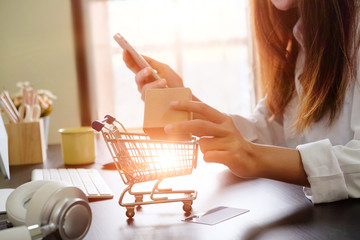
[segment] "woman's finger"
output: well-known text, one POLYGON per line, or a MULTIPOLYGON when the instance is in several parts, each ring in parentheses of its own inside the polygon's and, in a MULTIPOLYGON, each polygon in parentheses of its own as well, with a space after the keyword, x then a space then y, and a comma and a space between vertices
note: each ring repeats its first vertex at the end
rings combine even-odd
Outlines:
POLYGON ((228 153, 225 151, 209 151, 205 153, 204 152, 203 158, 205 162, 218 163, 224 164, 226 160, 228 157, 228 153))
POLYGON ((167 79, 167 83, 168 87, 173 87, 171 88, 178 87, 184 87, 183 81, 182 80, 180 76, 170 67, 168 65, 161 62, 155 60, 147 56, 144 56, 143 54, 144 59, 149 63, 152 68, 156 70, 159 76, 167 79))
POLYGON ((149 68, 145 68, 141 70, 135 75, 135 80, 138 87, 138 89, 140 92, 144 85, 155 80, 154 79, 152 76, 152 70, 149 68))
POLYGON ((167 65, 152 58, 144 55, 142 55, 143 57, 149 64, 152 68, 158 71, 160 71, 166 67, 164 66, 168 66, 167 65))
MULTIPOLYGON (((136 74, 145 69, 146 68, 141 68, 134 60, 132 56, 129 51, 125 50, 123 52, 123 59, 126 65, 130 70, 136 74)), ((145 71, 147 72, 151 72, 149 73, 152 74, 152 72, 151 68, 152 68, 156 70, 159 71, 163 71, 163 69, 165 69, 167 65, 163 63, 157 61, 149 57, 142 55, 147 62, 148 62, 151 67, 145 71)))
POLYGON ((129 51, 125 50, 123 52, 123 59, 126 65, 130 70, 136 74, 141 70, 141 69, 133 59, 129 51))
POLYGON ((197 119, 196 120, 192 120, 188 121, 178 122, 167 125, 166 125, 164 129, 166 133, 170 134, 185 133, 191 133, 191 134, 199 137, 208 136, 212 136, 221 137, 227 135, 227 131, 220 127, 222 126, 205 120, 197 119))
POLYGON ((165 79, 161 79, 147 83, 145 85, 144 84, 140 90, 139 86, 138 84, 138 89, 141 94, 142 100, 145 100, 145 96, 146 92, 148 89, 161 88, 165 88, 167 84, 167 83, 165 79))
POLYGON ((199 144, 200 148, 203 153, 210 151, 219 150, 224 150, 229 148, 231 143, 227 142, 225 138, 213 137, 204 137, 199 140, 199 144))
POLYGON ((226 120, 227 116, 224 114, 206 104, 202 102, 194 101, 173 101, 175 102, 171 102, 171 106, 173 109, 191 112, 199 114, 210 121, 216 123, 220 123, 226 120))

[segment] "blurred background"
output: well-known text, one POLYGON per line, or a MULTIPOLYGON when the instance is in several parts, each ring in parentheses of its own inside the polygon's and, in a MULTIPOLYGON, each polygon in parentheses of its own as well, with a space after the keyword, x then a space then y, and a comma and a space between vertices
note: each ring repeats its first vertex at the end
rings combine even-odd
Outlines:
POLYGON ((143 119, 143 105, 134 80, 134 74, 126 68, 122 60, 122 50, 111 37, 118 31, 141 53, 168 64, 183 78, 186 87, 190 87, 193 93, 204 102, 226 113, 248 115, 254 107, 256 101, 254 88, 252 44, 248 8, 248 0, 25 0, 0 0, 0 87, 14 93, 18 91, 17 82, 28 81, 36 89, 47 89, 58 97, 53 103, 53 111, 50 115, 49 144, 61 143, 58 129, 68 127, 89 126, 93 120, 102 118, 107 114, 112 114, 127 127, 141 127, 143 119))

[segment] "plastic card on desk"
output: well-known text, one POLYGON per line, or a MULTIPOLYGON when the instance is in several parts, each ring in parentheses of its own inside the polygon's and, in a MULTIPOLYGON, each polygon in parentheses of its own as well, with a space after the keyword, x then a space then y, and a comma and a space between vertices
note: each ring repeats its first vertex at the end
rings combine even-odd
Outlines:
POLYGON ((193 215, 184 219, 183 221, 192 223, 196 223, 210 225, 214 225, 234 217, 245 213, 249 211, 250 210, 244 209, 232 208, 228 207, 220 206, 203 213, 193 215))

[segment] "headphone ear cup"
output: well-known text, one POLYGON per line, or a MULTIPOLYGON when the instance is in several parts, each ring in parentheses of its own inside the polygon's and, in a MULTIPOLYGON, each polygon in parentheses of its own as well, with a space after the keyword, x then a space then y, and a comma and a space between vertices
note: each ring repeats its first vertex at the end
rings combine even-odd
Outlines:
POLYGON ((81 190, 77 188, 68 186, 62 183, 51 181, 37 190, 34 194, 28 206, 26 214, 26 225, 29 226, 37 224, 41 226, 48 224, 54 208, 58 205, 63 205, 71 199, 75 199, 76 198, 81 199, 87 202, 87 198, 81 190))
POLYGON ((31 200, 35 192, 50 181, 33 181, 24 184, 16 188, 9 196, 6 202, 6 211, 10 222, 15 226, 24 225, 26 220, 26 215, 28 204, 31 200))
POLYGON ((91 223, 92 216, 90 207, 86 195, 78 188, 64 185, 58 182, 51 182, 41 187, 33 196, 26 213, 26 225, 29 226, 36 224, 40 226, 48 226, 43 234, 49 234, 57 229, 62 239, 82 239, 88 231, 91 223))
MULTIPOLYGON (((66 187, 66 185, 62 183, 53 181, 49 181, 49 182, 40 187, 34 194, 30 202, 29 203, 26 214, 25 221, 26 225, 29 226, 37 224, 41 226, 42 225, 47 224, 47 222, 42 222, 43 217, 44 219, 44 214, 46 214, 50 215, 53 206, 51 206, 49 201, 56 192, 65 187, 66 187), (48 213, 43 212, 46 211, 46 207, 49 208, 50 206, 50 212, 48 213)), ((52 204, 55 205, 55 203, 52 204)))

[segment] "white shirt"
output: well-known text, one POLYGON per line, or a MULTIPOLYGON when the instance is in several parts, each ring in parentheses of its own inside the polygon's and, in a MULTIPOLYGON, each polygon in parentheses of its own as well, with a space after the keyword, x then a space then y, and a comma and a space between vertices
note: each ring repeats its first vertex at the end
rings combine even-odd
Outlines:
MULTIPOLYGON (((358 70, 357 82, 348 86, 342 108, 338 116, 330 127, 326 116, 318 122, 314 123, 301 134, 297 134, 293 126, 297 116, 297 107, 299 103, 299 97, 302 90, 298 78, 302 71, 304 63, 304 52, 301 46, 300 48, 296 64, 295 75, 296 93, 287 106, 284 113, 282 122, 276 120, 268 121, 270 115, 266 108, 264 98, 259 102, 254 112, 250 117, 246 118, 239 116, 231 115, 233 121, 240 132, 247 140, 259 143, 276 145, 299 149, 303 165, 311 187, 309 188, 304 187, 304 194, 314 203, 330 202, 345 199, 350 197, 355 198, 360 198, 360 65, 358 70)), ((302 44, 301 25, 300 20, 294 28, 294 35, 300 45, 302 44)))

